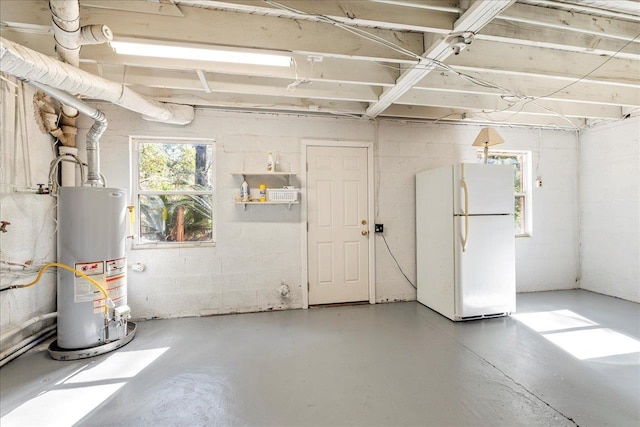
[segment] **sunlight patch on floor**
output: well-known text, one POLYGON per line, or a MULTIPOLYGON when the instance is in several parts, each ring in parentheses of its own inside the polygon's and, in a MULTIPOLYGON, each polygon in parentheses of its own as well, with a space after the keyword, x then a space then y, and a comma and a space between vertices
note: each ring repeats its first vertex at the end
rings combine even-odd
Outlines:
POLYGON ((599 327, 600 325, 570 310, 564 310, 513 314, 513 318, 539 333, 548 340, 580 360, 598 358, 640 352, 640 341, 610 329, 599 327))
MULTIPOLYGON (((1 427, 20 426, 69 426, 74 424, 90 413, 113 395, 126 384, 126 379, 135 376, 170 348, 158 348, 156 349, 122 352, 114 353, 103 361, 94 365, 89 364, 55 385, 52 389, 44 392, 26 402, 4 416, 0 420, 1 427)), ((108 424, 108 420, 104 420, 104 425, 108 424)))
POLYGON ((511 316, 532 329, 538 332, 546 332, 591 326, 597 326, 598 324, 569 310, 556 310, 554 311, 527 313, 518 313, 511 316))
POLYGON ((596 358, 640 352, 640 341, 607 328, 600 328, 548 334, 542 335, 547 339, 580 360, 596 358))

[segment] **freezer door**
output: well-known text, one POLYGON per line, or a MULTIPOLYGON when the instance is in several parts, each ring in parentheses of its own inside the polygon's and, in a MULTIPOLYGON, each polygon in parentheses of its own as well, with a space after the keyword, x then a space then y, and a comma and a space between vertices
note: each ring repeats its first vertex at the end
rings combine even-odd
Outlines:
POLYGON ((515 312, 515 243, 513 219, 512 215, 497 215, 493 216, 474 216, 468 218, 468 231, 467 252, 462 252, 462 243, 465 233, 465 217, 454 217, 454 231, 456 238, 456 242, 454 246, 455 260, 455 316, 457 320, 468 317, 515 312))
POLYGON ((469 215, 498 214, 513 214, 514 208, 514 169, 513 165, 471 164, 456 164, 454 168, 454 214, 460 215, 465 214, 465 206, 469 215), (462 179, 464 175, 466 186, 466 191, 462 179), (465 191, 468 198, 465 203, 465 191))

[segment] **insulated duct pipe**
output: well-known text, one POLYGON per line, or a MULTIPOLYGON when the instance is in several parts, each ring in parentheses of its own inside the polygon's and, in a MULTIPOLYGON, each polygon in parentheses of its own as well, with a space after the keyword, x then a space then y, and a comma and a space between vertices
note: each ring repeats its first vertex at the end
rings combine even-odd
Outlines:
POLYGON ((34 81, 24 79, 20 79, 24 82, 45 93, 63 103, 68 105, 95 120, 86 137, 87 169, 87 183, 91 186, 95 186, 101 184, 105 184, 100 172, 99 143, 100 138, 107 128, 107 119, 103 112, 89 106, 80 100, 69 94, 59 90, 34 81))
POLYGON ((1 37, 0 38, 0 71, 31 82, 37 82, 67 92, 77 94, 99 100, 107 101, 143 115, 144 119, 183 125, 189 124, 194 119, 194 110, 192 106, 163 103, 144 97, 121 84, 104 79, 54 59, 1 37))
MULTIPOLYGON (((54 32, 55 48, 59 59, 64 62, 79 68, 80 46, 79 4, 78 1, 50 0, 49 5, 52 15, 52 20, 54 32)), ((75 147, 76 143, 75 138, 76 131, 75 130, 78 111, 74 108, 66 104, 62 104, 62 115, 60 118, 62 133, 58 138, 64 146, 75 147)))
MULTIPOLYGON (((105 25, 92 25, 80 27, 80 9, 78 0, 50 0, 49 5, 52 15, 52 20, 56 51, 60 60, 75 67, 79 67, 80 61, 80 49, 82 45, 107 43, 113 39, 113 35, 110 29, 105 25)), ((75 122, 79 112, 71 106, 63 104, 60 120, 60 134, 56 136, 64 146, 74 148, 76 144, 75 139, 77 131, 75 122)), ((71 169, 65 164, 62 169, 71 169)), ((67 183, 63 181, 63 185, 74 185, 67 183)))

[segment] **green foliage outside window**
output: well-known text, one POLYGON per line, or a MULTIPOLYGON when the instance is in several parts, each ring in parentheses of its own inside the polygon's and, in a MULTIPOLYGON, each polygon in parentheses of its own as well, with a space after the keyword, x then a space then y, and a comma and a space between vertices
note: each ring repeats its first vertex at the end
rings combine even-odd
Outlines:
POLYGON ((213 187, 212 182, 213 146, 209 144, 150 142, 138 142, 138 199, 140 210, 140 243, 161 242, 176 242, 213 241, 213 187))

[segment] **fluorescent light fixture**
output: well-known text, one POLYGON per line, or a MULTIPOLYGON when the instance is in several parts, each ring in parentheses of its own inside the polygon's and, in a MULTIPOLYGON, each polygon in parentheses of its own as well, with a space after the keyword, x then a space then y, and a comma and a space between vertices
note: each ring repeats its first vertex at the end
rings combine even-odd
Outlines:
POLYGON ((248 52, 239 50, 214 49, 199 47, 182 46, 169 44, 163 44, 157 42, 110 41, 110 44, 118 54, 165 58, 205 61, 274 66, 285 67, 289 67, 291 62, 291 56, 280 54, 272 54, 248 52))

